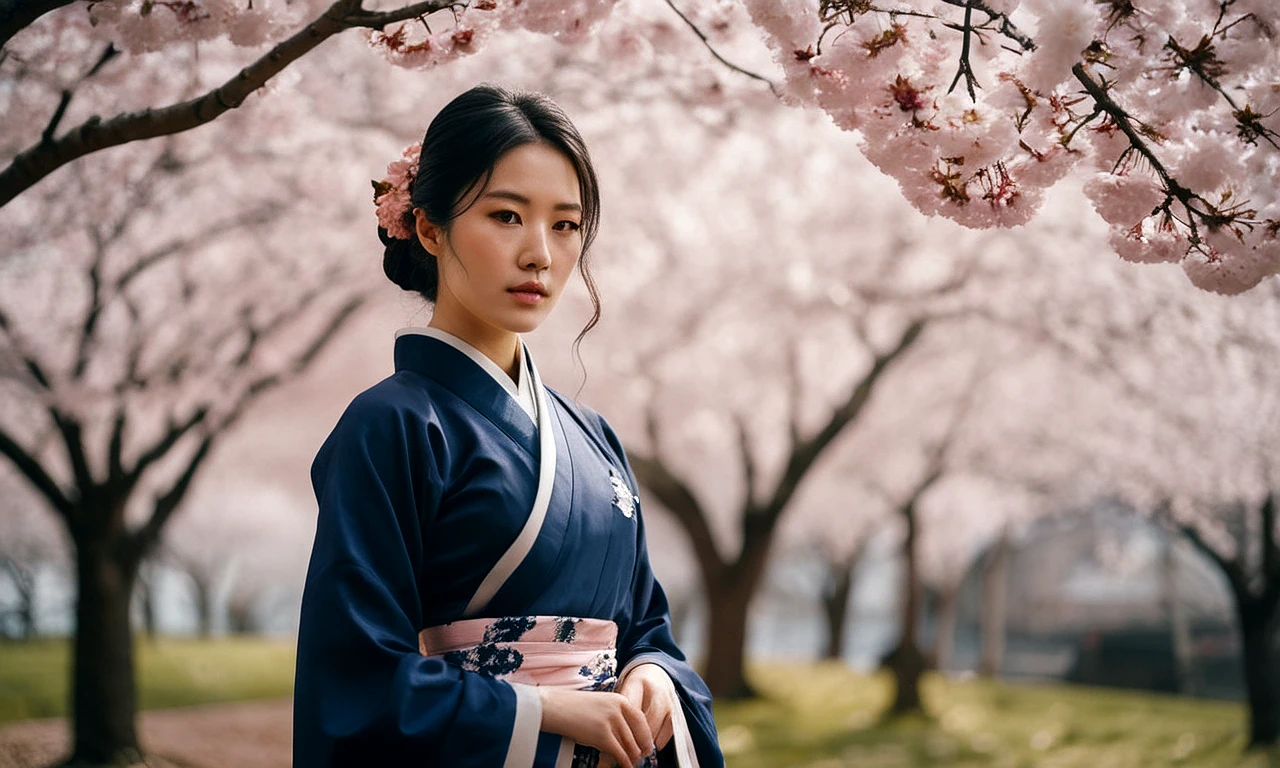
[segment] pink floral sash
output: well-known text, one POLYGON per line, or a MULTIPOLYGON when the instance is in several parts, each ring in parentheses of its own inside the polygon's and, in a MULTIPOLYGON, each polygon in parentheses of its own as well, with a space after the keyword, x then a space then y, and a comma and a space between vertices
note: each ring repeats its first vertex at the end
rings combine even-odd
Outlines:
MULTIPOLYGON (((467 619, 425 629, 419 633, 419 650, 422 655, 441 659, 460 668, 516 683, 598 691, 613 691, 618 683, 617 651, 617 625, 608 620, 544 616, 467 619)), ((677 741, 677 762, 681 768, 697 768, 697 762, 680 702, 672 689, 674 737, 677 741)), ((598 751, 566 740, 557 766, 595 766, 600 759, 598 751)), ((654 768, 658 763, 656 752, 643 762, 644 768, 654 768)))
POLYGON ((612 690, 617 681, 616 625, 609 620, 563 617, 531 616, 464 620, 422 630, 419 635, 419 650, 423 655, 441 657, 447 662, 464 669, 513 682, 587 690, 612 690))

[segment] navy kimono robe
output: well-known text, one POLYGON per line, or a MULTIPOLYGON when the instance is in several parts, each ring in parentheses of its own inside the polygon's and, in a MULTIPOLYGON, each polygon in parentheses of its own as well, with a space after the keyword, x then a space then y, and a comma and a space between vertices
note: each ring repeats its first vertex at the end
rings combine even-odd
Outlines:
MULTIPOLYGON (((293 747, 295 768, 342 766, 508 768, 508 747, 519 732, 540 725, 534 689, 464 669, 419 654, 418 631, 461 619, 486 576, 518 538, 533 510, 539 483, 540 430, 503 387, 463 352, 438 338, 409 334, 395 340, 395 373, 355 398, 317 454, 311 473, 320 512, 303 597, 296 668, 293 747)), ((517 567, 483 606, 483 617, 543 615, 608 619, 618 624, 618 668, 639 660, 660 664, 675 684, 701 768, 722 767, 708 689, 673 642, 667 600, 650 569, 636 484, 617 436, 599 415, 548 389, 542 394, 554 439, 554 483, 541 525, 517 567), (622 512, 617 502, 622 483, 633 496, 622 512)), ((511 768, 551 768, 559 736, 524 733, 522 739, 537 739, 537 759, 511 768)))

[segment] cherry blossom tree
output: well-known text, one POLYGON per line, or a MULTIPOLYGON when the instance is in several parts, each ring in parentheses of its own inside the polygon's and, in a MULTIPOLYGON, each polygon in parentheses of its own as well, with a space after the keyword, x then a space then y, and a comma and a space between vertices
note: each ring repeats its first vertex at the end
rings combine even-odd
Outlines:
MULTIPOLYGON (((862 0, 742 0, 747 12, 774 52, 775 67, 763 75, 735 62, 744 23, 738 5, 720 0, 683 9, 673 0, 666 5, 727 68, 765 82, 788 102, 821 107, 842 127, 858 132, 867 158, 899 181, 903 192, 918 209, 978 227, 1024 224, 1038 208, 1044 192, 1087 158, 1090 201, 1112 225, 1111 248, 1130 261, 1181 263, 1195 285, 1228 294, 1246 290, 1280 269, 1280 204, 1276 200, 1280 97, 1273 86, 1280 59, 1275 43, 1280 13, 1266 0, 1145 0, 1063 4, 1045 0, 908 0, 880 5, 862 0)), ((241 6, 212 0, 105 0, 91 4, 47 0, 15 3, 0 25, 8 78, 15 83, 5 111, 19 140, 0 179, 0 204, 7 203, 53 170, 85 154, 133 141, 190 130, 236 108, 324 41, 350 28, 366 29, 369 43, 393 64, 417 70, 438 67, 475 52, 503 33, 530 29, 577 45, 614 14, 630 21, 638 3, 601 0, 418 2, 390 10, 369 10, 358 0, 241 6), (234 69, 220 85, 180 101, 127 87, 135 70, 187 43, 224 40, 260 56, 234 69), (77 113, 77 95, 90 86, 149 99, 111 117, 77 113), (57 97, 32 99, 26 85, 57 83, 57 97), (58 135, 65 122, 80 122, 58 135)), ((670 26, 616 24, 616 42, 635 51, 670 26)))
POLYGON ((1275 744, 1280 733, 1280 700, 1276 695, 1274 655, 1280 599, 1280 574, 1274 566, 1280 533, 1275 524, 1276 454, 1280 415, 1273 361, 1280 350, 1275 282, 1232 299, 1184 289, 1169 271, 1079 260, 1076 249, 1101 246, 1108 234, 1089 221, 1070 221, 1060 214, 1041 221, 1035 263, 1060 265, 1062 280, 1030 281, 1031 260, 1012 261, 1003 281, 989 285, 983 316, 1036 342, 1037 353, 1024 356, 1007 399, 1020 398, 1020 408, 991 412, 986 424, 990 434, 1021 434, 1022 458, 1011 462, 994 440, 979 449, 1008 478, 1058 490, 1059 507, 1082 507, 1095 498, 1116 497, 1181 534, 1221 571, 1231 589, 1245 653, 1243 677, 1248 682, 1251 744, 1275 744), (1017 313, 1012 297, 1035 309, 1033 317, 1017 313))
POLYGON ((72 165, 60 183, 3 209, 6 253, 0 285, 0 385, 26 416, 0 423, 0 451, 48 505, 73 541, 77 586, 72 703, 75 760, 106 762, 138 753, 129 605, 139 565, 151 554, 216 445, 259 397, 303 370, 366 298, 369 282, 353 278, 339 242, 316 227, 279 227, 289 219, 345 221, 314 199, 303 211, 293 207, 307 178, 296 173, 297 161, 229 143, 220 148, 175 138, 72 165), (263 174, 233 173, 251 161, 263 174), (114 179, 127 179, 127 194, 119 194, 114 179))
POLYGON ((746 0, 753 20, 765 30, 783 76, 786 99, 823 108, 841 127, 858 132, 868 159, 898 180, 904 194, 918 209, 976 227, 1018 225, 1031 219, 1045 192, 1082 160, 1090 170, 1086 196, 1111 227, 1110 245, 1121 257, 1138 262, 1179 262, 1195 285, 1221 293, 1239 293, 1280 270, 1280 132, 1280 93, 1274 86, 1280 66, 1280 9, 1263 0, 1152 0, 1061 3, 1050 0, 913 0, 880 4, 858 0, 746 0))
MULTIPOLYGON (((717 696, 740 696, 750 692, 743 669, 748 611, 767 566, 777 532, 799 489, 841 435, 861 418, 881 383, 928 331, 929 302, 941 300, 965 281, 956 259, 940 258, 923 243, 923 222, 888 204, 877 212, 889 221, 850 228, 840 213, 844 200, 885 200, 872 174, 847 175, 857 149, 812 113, 778 112, 763 98, 759 110, 704 111, 706 125, 684 124, 679 132, 655 130, 664 112, 639 113, 613 133, 633 138, 601 162, 602 185, 626 186, 628 197, 648 201, 632 220, 606 222, 597 249, 597 278, 607 299, 605 319, 583 344, 584 356, 600 362, 588 370, 582 398, 599 403, 623 436, 633 468, 652 500, 673 514, 690 537, 710 612, 706 679, 717 696), (783 183, 752 183, 777 165, 796 169, 783 183), (816 207, 805 201, 822 197, 828 202, 816 207), (810 199, 805 190, 825 190, 810 199)), ((579 319, 573 311, 552 320, 548 333, 562 335, 579 319)))
POLYGON ((821 570, 821 582, 817 589, 821 603, 825 634, 821 658, 838 661, 844 657, 851 600, 857 586, 856 575, 874 535, 886 523, 888 510, 882 494, 861 480, 860 474, 840 468, 816 472, 796 494, 793 511, 780 535, 799 542, 795 548, 807 558, 817 563, 821 570))

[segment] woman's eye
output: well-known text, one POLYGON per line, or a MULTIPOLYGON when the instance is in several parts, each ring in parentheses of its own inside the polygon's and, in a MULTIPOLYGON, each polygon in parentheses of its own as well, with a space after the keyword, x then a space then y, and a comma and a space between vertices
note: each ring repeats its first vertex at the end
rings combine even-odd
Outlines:
POLYGON ((558 222, 555 226, 555 228, 562 231, 576 231, 580 229, 580 224, 570 220, 565 220, 558 222))
POLYGON ((491 214, 492 217, 504 224, 512 224, 520 222, 519 216, 514 211, 506 210, 500 210, 491 214))

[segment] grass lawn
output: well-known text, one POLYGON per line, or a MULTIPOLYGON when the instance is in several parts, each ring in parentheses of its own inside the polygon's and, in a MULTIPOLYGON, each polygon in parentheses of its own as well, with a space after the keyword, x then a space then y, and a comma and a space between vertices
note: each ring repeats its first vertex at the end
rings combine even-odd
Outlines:
MULTIPOLYGON (((1156 695, 1065 686, 1028 686, 927 677, 923 691, 930 716, 882 723, 880 713, 890 700, 891 682, 887 676, 862 676, 839 665, 771 662, 753 665, 751 678, 765 697, 751 702, 718 702, 716 713, 729 768, 861 768, 937 766, 961 768, 1146 768, 1150 766, 1280 768, 1280 755, 1242 754, 1247 725, 1242 705, 1156 695)), ((285 697, 291 693, 294 647, 292 639, 224 638, 209 641, 170 639, 137 642, 141 706, 150 709, 212 702, 285 697)), ((32 643, 0 643, 0 721, 65 715, 68 643, 49 639, 32 643)))
MULTIPOLYGON (((141 640, 135 641, 135 663, 138 669, 140 707, 154 709, 215 702, 283 697, 291 695, 294 670, 294 639, 222 638, 211 640, 163 638, 155 642, 141 640)), ((47 639, 28 643, 0 642, 0 722, 67 715, 70 643, 63 639, 47 639)))
POLYGON ((880 714, 891 701, 891 678, 856 674, 839 665, 775 664, 753 666, 752 680, 766 697, 760 701, 716 704, 721 740, 732 768, 905 766, 1079 768, 1179 766, 1277 768, 1280 755, 1243 754, 1247 716, 1242 705, 1139 693, 1066 686, 1028 686, 927 677, 922 693, 931 716, 882 723, 880 714))

